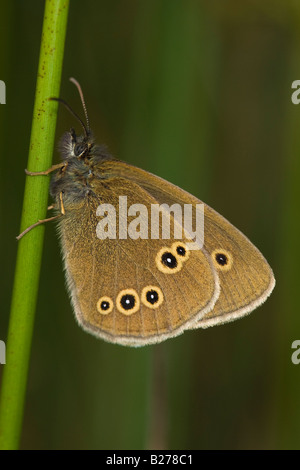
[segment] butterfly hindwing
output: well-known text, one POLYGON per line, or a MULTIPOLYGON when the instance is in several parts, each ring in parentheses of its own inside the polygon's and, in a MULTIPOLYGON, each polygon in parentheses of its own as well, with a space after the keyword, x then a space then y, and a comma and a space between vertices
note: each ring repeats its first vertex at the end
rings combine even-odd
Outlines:
MULTIPOLYGON (((118 209, 120 202, 119 196, 125 196, 128 208, 134 204, 143 204, 150 213, 152 205, 160 202, 144 188, 123 175, 111 174, 108 170, 106 179, 96 179, 91 184, 94 193, 102 195, 98 198, 91 194, 84 199, 80 208, 80 217, 66 205, 66 215, 61 219, 60 230, 62 245, 65 256, 65 267, 74 310, 78 321, 84 329, 111 342, 133 345, 140 345, 157 342, 179 334, 185 329, 189 328, 212 309, 219 295, 219 279, 210 257, 205 250, 189 251, 186 243, 174 239, 174 228, 171 223, 170 239, 151 239, 150 237, 133 239, 129 237, 120 240, 120 224, 115 239, 100 239, 98 223, 104 219, 97 215, 99 205, 103 203, 108 204, 115 209, 115 220, 122 225, 118 209)), ((128 217, 129 224, 135 217, 128 217)))

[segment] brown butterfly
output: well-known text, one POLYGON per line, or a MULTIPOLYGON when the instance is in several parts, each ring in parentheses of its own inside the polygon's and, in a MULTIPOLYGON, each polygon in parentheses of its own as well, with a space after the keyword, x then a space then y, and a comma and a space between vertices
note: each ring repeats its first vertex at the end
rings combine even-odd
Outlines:
POLYGON ((68 286, 75 315, 80 326, 88 332, 109 342, 132 346, 140 346, 160 342, 183 333, 187 329, 204 328, 234 320, 247 314, 264 302, 273 290, 275 281, 271 268, 257 248, 237 229, 211 208, 184 190, 148 172, 113 158, 104 148, 95 144, 91 132, 82 91, 77 81, 72 78, 80 94, 86 118, 86 126, 62 99, 52 98, 65 104, 80 122, 84 133, 78 137, 73 129, 65 134, 61 142, 62 162, 43 172, 26 174, 39 175, 57 171, 52 178, 50 190, 58 215, 47 220, 58 219, 61 244, 68 286), (204 226, 203 239, 200 243, 192 228, 198 222, 199 208, 202 208, 204 226), (183 214, 189 208, 190 223, 188 231, 183 214))

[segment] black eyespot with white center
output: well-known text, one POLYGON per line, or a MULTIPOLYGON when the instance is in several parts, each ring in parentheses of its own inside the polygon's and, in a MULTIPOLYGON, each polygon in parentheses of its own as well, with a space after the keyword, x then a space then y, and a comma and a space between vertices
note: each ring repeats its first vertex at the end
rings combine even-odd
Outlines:
POLYGON ((226 271, 230 270, 232 266, 233 260, 231 253, 229 251, 222 249, 216 249, 212 254, 213 262, 215 266, 218 270, 225 271, 226 271))
POLYGON ((134 289, 125 289, 121 291, 120 291, 117 297, 116 302, 117 309, 118 309, 120 313, 122 313, 126 315, 130 315, 138 311, 140 307, 140 301, 139 297, 137 293, 134 289))
POLYGON ((152 304, 153 305, 158 302, 159 296, 156 290, 152 289, 150 290, 148 290, 146 294, 146 298, 147 302, 152 304))
POLYGON ((181 242, 176 242, 172 244, 172 248, 171 249, 172 253, 176 256, 176 258, 184 262, 185 260, 186 262, 189 257, 190 253, 190 251, 185 243, 181 242))
POLYGON ((182 261, 179 256, 176 255, 176 252, 168 247, 163 247, 157 254, 155 260, 156 265, 159 270, 164 273, 169 274, 173 274, 181 270, 182 266, 182 261))
POLYGON ((156 286, 148 285, 142 290, 141 299, 142 303, 147 307, 151 309, 155 309, 159 307, 162 303, 164 299, 163 294, 160 288, 156 286))
POLYGON ((106 296, 104 296, 100 298, 97 303, 97 309, 100 314, 105 315, 109 314, 113 309, 113 302, 111 298, 106 296))
POLYGON ((130 294, 126 294, 122 296, 120 302, 124 310, 130 310, 134 308, 136 301, 134 296, 130 294))
POLYGON ((222 266, 226 265, 228 263, 228 259, 226 255, 223 253, 217 253, 215 256, 215 258, 218 264, 222 266))
POLYGON ((179 245, 178 247, 177 245, 176 251, 179 256, 183 256, 183 258, 186 254, 186 251, 184 247, 179 245))
POLYGON ((172 253, 167 251, 162 254, 161 259, 162 263, 167 267, 171 269, 175 269, 176 268, 178 264, 176 258, 172 253))

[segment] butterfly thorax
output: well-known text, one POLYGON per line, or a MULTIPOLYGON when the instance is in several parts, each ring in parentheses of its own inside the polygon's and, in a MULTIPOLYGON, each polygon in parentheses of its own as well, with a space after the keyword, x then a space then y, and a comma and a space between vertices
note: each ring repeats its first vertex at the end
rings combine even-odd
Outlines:
POLYGON ((105 179, 106 175, 101 173, 101 162, 114 159, 107 151, 105 146, 101 146, 95 145, 94 140, 91 134, 87 135, 76 136, 75 132, 72 128, 71 131, 64 134, 60 143, 60 151, 64 164, 54 175, 51 180, 50 191, 52 197, 58 202, 62 192, 64 205, 67 206, 94 195, 93 188, 95 179, 105 179))

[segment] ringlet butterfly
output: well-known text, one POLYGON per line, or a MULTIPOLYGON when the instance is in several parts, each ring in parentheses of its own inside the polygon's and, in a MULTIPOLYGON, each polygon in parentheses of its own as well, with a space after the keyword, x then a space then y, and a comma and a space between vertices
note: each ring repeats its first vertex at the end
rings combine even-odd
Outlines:
POLYGON ((160 342, 180 334, 189 329, 202 328, 229 322, 248 314, 266 300, 274 288, 275 282, 272 270, 258 249, 237 229, 211 208, 184 190, 148 172, 114 158, 102 147, 95 144, 90 127, 85 103, 80 85, 75 79, 70 78, 79 91, 86 119, 86 125, 63 99, 51 98, 64 104, 80 123, 84 132, 78 137, 73 129, 64 135, 61 141, 62 162, 43 172, 34 173, 26 171, 28 175, 47 175, 56 170, 51 182, 50 192, 55 201, 53 207, 59 215, 38 222, 24 231, 18 238, 35 226, 49 220, 58 219, 60 238, 68 288, 77 321, 84 330, 109 342, 130 346, 141 346, 160 342), (195 244, 195 231, 186 229, 179 212, 187 207, 192 208, 190 213, 191 226, 197 222, 197 209, 202 206, 204 213, 204 243, 195 244), (154 206, 158 229, 150 238, 147 216, 154 206), (167 213, 171 227, 166 237, 163 228, 163 218, 167 213), (140 214, 128 224, 123 214, 132 215, 140 214), (114 225, 118 221, 120 226, 116 229, 114 225), (181 230, 182 238, 177 236, 181 230))

